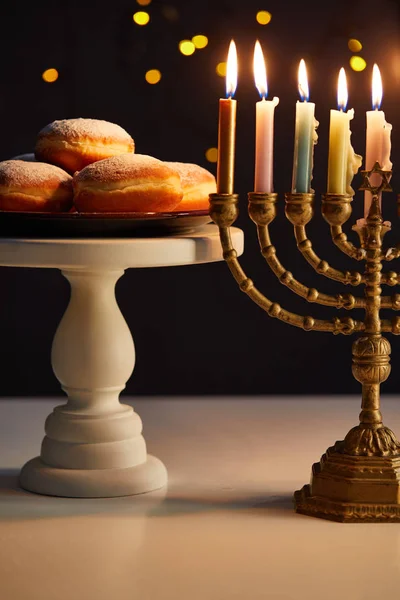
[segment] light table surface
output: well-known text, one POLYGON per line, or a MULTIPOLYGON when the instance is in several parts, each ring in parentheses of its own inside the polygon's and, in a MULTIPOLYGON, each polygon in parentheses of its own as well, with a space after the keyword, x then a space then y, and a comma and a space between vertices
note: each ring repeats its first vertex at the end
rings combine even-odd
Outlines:
MULTIPOLYGON (((341 524, 294 514, 291 494, 309 480, 311 466, 334 440, 340 439, 357 420, 360 401, 355 397, 179 398, 125 398, 142 416, 149 451, 162 459, 169 471, 169 490, 140 496, 108 499, 68 499, 40 496, 19 490, 17 483, 17 471, 28 458, 38 454, 45 417, 62 399, 0 399, 0 600, 229 600, 233 599, 254 600, 381 600, 398 597, 400 586, 400 524, 341 524)), ((400 406, 395 398, 383 397, 385 423, 400 433, 400 406)))

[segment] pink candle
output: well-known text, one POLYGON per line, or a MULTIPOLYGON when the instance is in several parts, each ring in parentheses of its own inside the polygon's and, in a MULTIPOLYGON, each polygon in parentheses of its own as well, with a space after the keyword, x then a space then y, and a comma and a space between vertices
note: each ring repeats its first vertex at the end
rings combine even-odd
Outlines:
MULTIPOLYGON (((377 161, 380 165, 383 170, 392 170, 392 165, 390 158, 391 142, 390 140, 392 125, 386 122, 385 117, 385 113, 379 109, 382 99, 382 82, 378 66, 375 64, 373 68, 372 87, 372 102, 374 110, 366 112, 367 125, 366 146, 366 157, 365 166, 366 170, 371 170, 377 161)), ((364 200, 364 216, 367 218, 372 201, 372 196, 370 192, 366 190, 364 200)), ((381 179, 378 174, 373 174, 370 179, 370 184, 379 186, 381 179)), ((379 201, 381 208, 381 195, 379 201)))
POLYGON ((279 98, 274 97, 272 101, 267 101, 268 90, 265 63, 260 43, 257 41, 255 45, 254 54, 254 73, 255 83, 262 99, 256 103, 256 140, 255 163, 255 176, 254 191, 257 192, 269 193, 273 192, 273 150, 274 128, 274 111, 279 102, 279 98))

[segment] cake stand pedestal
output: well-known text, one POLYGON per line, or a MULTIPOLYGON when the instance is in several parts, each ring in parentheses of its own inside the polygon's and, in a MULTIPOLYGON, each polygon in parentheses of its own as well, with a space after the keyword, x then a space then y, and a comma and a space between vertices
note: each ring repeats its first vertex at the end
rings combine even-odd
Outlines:
MULTIPOLYGON (((21 471, 20 484, 24 489, 41 494, 71 497, 109 497, 139 494, 160 488, 167 483, 167 472, 159 458, 147 454, 140 417, 132 408, 119 402, 119 395, 132 373, 135 361, 135 351, 132 336, 115 299, 115 284, 127 268, 188 265, 222 260, 218 229, 210 224, 193 233, 169 237, 122 239, 0 239, 0 266, 58 268, 71 284, 70 302, 55 334, 52 349, 52 368, 68 398, 67 403, 56 408, 46 421, 40 456, 27 462, 21 471)), ((243 248, 242 231, 233 229, 234 244, 240 253, 243 248)))

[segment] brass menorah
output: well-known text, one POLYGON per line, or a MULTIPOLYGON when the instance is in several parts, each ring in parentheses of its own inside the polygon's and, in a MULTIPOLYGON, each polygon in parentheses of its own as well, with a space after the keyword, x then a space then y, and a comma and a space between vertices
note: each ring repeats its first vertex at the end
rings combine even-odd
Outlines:
POLYGON ((309 302, 344 309, 363 308, 366 312, 364 322, 347 317, 335 317, 330 320, 322 320, 289 312, 262 294, 242 269, 231 241, 230 228, 238 216, 238 196, 234 194, 210 194, 210 216, 218 226, 224 258, 241 289, 270 316, 305 330, 323 331, 348 335, 361 331, 361 335, 353 344, 353 375, 362 385, 362 408, 358 425, 350 430, 343 441, 338 441, 325 452, 320 462, 313 465, 311 482, 294 494, 297 513, 343 522, 400 522, 400 444, 391 430, 383 425, 380 409, 380 385, 390 374, 390 343, 381 333, 386 332, 400 335, 400 316, 389 320, 380 318, 380 308, 400 310, 400 295, 382 296, 381 284, 392 286, 399 284, 400 274, 393 271, 382 273, 382 263, 400 257, 400 244, 395 248, 383 249, 383 239, 391 224, 383 221, 379 201, 382 192, 390 191, 391 171, 384 171, 377 162, 371 171, 362 171, 363 183, 360 189, 369 191, 373 199, 367 218, 353 226, 360 239, 359 249, 349 240, 341 228, 351 215, 352 195, 325 194, 322 198, 322 215, 329 225, 333 242, 340 250, 353 259, 366 262, 364 272, 336 270, 316 254, 305 229, 313 216, 314 193, 286 193, 286 216, 293 226, 298 249, 317 273, 346 285, 365 286, 364 298, 349 294, 328 295, 302 284, 280 263, 270 237, 269 226, 276 216, 277 193, 248 193, 248 213, 256 225, 261 252, 279 281, 309 302), (371 185, 371 181, 379 176, 381 181, 378 186, 371 185))

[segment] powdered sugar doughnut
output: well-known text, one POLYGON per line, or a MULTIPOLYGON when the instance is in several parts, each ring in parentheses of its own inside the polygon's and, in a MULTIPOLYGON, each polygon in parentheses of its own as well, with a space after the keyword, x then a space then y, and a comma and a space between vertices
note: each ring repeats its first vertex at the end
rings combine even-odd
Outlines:
POLYGON ((177 171, 181 178, 181 182, 183 193, 182 200, 173 211, 208 210, 209 206, 209 194, 216 192, 216 181, 214 175, 204 168, 195 164, 176 162, 165 162, 165 164, 177 171))
POLYGON ((91 164, 76 174, 73 179, 74 197, 74 203, 78 211, 83 212, 163 212, 172 210, 178 205, 182 198, 182 192, 179 174, 161 161, 147 155, 125 154, 91 164))
POLYGON ((134 142, 130 135, 119 125, 102 120, 78 118, 78 119, 57 120, 51 123, 39 132, 34 154, 38 160, 51 163, 59 166, 72 174, 77 171, 94 162, 116 155, 133 152, 135 148, 134 142))
POLYGON ((38 162, 28 162, 20 160, 9 160, 0 162, 0 210, 11 211, 21 211, 66 212, 72 207, 72 176, 56 166, 38 162))

